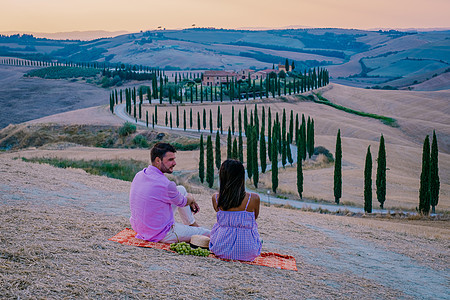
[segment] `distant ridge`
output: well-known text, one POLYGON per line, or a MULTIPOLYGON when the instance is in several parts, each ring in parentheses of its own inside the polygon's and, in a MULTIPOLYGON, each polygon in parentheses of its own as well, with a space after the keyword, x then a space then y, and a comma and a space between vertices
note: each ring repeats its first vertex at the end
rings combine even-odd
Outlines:
POLYGON ((112 31, 96 30, 94 31, 81 31, 61 32, 51 33, 33 32, 11 31, 0 32, 0 34, 6 35, 23 34, 30 34, 36 37, 41 38, 45 38, 59 40, 81 40, 86 41, 93 40, 101 38, 106 38, 115 37, 120 35, 130 33, 127 31, 112 31))

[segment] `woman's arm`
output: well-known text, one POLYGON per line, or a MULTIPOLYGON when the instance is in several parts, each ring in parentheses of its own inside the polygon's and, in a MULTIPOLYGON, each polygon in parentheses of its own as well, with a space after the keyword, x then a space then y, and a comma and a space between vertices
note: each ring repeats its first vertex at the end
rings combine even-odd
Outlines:
POLYGON ((216 195, 219 193, 214 193, 212 196, 212 203, 213 207, 216 212, 219 210, 218 207, 216 200, 216 195))
POLYGON ((260 198, 258 194, 252 194, 252 202, 254 209, 255 219, 257 219, 259 214, 260 202, 260 198))

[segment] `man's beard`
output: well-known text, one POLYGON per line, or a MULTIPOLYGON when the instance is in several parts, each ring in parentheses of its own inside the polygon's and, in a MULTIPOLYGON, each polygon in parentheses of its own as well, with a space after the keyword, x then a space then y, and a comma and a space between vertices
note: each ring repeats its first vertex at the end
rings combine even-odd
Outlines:
POLYGON ((160 169, 161 167, 161 171, 162 173, 166 173, 170 174, 173 173, 173 168, 171 171, 169 167, 168 169, 163 162, 161 162, 161 166, 160 169))

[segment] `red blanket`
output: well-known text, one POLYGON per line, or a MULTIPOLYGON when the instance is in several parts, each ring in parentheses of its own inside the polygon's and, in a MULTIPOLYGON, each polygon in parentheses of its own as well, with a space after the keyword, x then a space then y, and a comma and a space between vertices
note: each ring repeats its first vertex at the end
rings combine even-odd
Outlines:
MULTIPOLYGON (((297 271, 297 268, 295 259, 293 256, 285 255, 269 252, 264 252, 254 260, 255 261, 250 262, 240 261, 238 262, 254 265, 258 265, 277 268, 280 269, 292 270, 297 271)), ((162 243, 151 242, 135 238, 136 232, 130 229, 126 228, 108 240, 119 242, 120 244, 142 247, 154 248, 161 249, 173 252, 170 248, 170 244, 162 243)), ((210 254, 208 257, 217 258, 214 254, 210 254)), ((225 260, 228 261, 235 261, 233 260, 225 260)))

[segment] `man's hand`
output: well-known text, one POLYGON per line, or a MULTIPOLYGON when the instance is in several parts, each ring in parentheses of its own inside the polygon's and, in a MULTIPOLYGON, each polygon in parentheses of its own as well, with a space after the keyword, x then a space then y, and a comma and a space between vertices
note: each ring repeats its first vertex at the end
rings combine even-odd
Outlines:
POLYGON ((189 205, 191 210, 194 214, 198 212, 200 208, 199 209, 199 205, 196 202, 192 194, 188 193, 186 196, 187 200, 187 204, 185 205, 189 205))
POLYGON ((191 211, 195 214, 199 211, 200 208, 199 207, 197 203, 195 202, 193 202, 190 206, 191 211))

